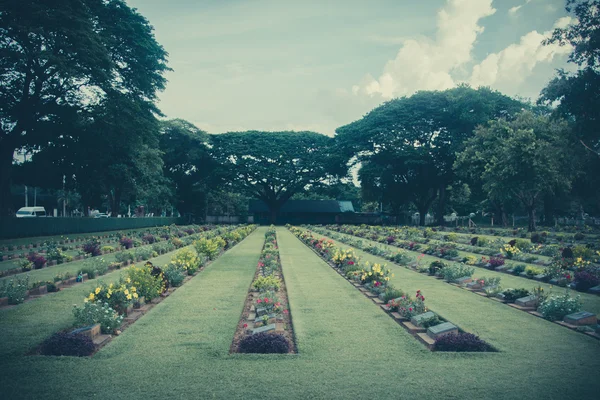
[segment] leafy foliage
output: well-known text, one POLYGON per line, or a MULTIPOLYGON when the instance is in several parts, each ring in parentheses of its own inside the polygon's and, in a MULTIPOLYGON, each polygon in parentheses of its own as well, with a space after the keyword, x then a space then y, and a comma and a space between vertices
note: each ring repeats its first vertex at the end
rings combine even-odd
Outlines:
POLYGON ((40 351, 42 355, 63 356, 73 356, 82 357, 91 355, 95 350, 95 346, 91 338, 80 334, 74 334, 62 332, 54 334, 42 343, 40 351))
POLYGON ((435 342, 433 346, 433 351, 471 352, 482 352, 493 351, 493 348, 488 344, 477 336, 471 333, 460 332, 458 333, 452 333, 441 336, 435 342))
POLYGON ((266 333, 258 333, 246 337, 240 342, 239 349, 240 353, 260 353, 264 354, 269 353, 289 353, 290 349, 290 342, 283 336, 278 334, 266 333))

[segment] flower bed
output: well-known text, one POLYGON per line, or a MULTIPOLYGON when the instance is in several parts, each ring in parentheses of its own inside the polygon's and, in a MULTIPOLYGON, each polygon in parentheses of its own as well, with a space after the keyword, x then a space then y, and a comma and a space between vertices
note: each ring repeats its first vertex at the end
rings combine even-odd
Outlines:
MULTIPOLYGON (((79 335, 87 335, 92 339, 95 346, 95 352, 111 340, 112 335, 118 335, 165 298, 176 290, 176 286, 171 286, 171 282, 162 269, 148 262, 142 267, 133 267, 128 270, 126 275, 121 277, 117 283, 104 284, 99 282, 96 288, 84 299, 84 303, 81 308, 74 306, 73 312, 75 319, 74 326, 58 334, 79 335)), ((255 229, 254 225, 233 229, 241 240, 246 237, 255 229)), ((184 283, 191 279, 193 275, 203 270, 207 263, 178 283, 184 283)), ((32 354, 44 354, 46 342, 32 352, 32 354)), ((65 355, 91 355, 94 353, 86 354, 72 354, 65 350, 65 355)), ((225 248, 220 248, 217 255, 219 256, 224 252, 225 248)), ((212 236, 213 231, 205 233, 212 236)))
POLYGON ((249 290, 241 317, 229 353, 282 353, 287 354, 297 353, 291 315, 287 306, 287 292, 280 261, 275 227, 271 227, 265 234, 265 241, 252 283, 249 290))
MULTIPOLYGON (((448 265, 440 261, 433 261, 429 266, 421 265, 422 255, 417 257, 416 263, 395 263, 401 266, 442 278, 447 282, 461 288, 473 291, 483 296, 506 303, 514 308, 548 320, 600 339, 600 335, 594 331, 592 324, 585 324, 575 325, 564 322, 568 320, 567 316, 580 311, 579 300, 571 298, 568 293, 561 296, 554 296, 550 293, 545 293, 542 287, 536 286, 531 291, 524 289, 510 289, 503 290, 500 284, 500 278, 491 278, 481 277, 472 279, 474 269, 458 264, 448 265)), ((394 257, 390 252, 383 250, 374 251, 374 247, 365 243, 361 240, 354 240, 334 233, 332 236, 337 240, 354 245, 364 251, 394 261, 394 257)), ((317 228, 311 228, 326 234, 330 232, 324 232, 317 228)), ((318 239, 324 242, 331 242, 324 239, 318 239)), ((523 276, 527 276, 527 272, 523 272, 523 276)))
POLYGON ((389 281, 394 276, 386 266, 378 264, 362 263, 354 253, 354 249, 342 249, 337 247, 333 241, 323 238, 317 239, 308 231, 289 226, 291 232, 327 262, 335 270, 375 303, 391 317, 431 350, 445 351, 497 351, 492 347, 478 338, 476 339, 486 346, 461 347, 453 350, 451 346, 436 346, 437 342, 447 335, 452 334, 466 334, 461 329, 432 312, 425 305, 425 297, 419 289, 413 297, 406 294, 392 285, 389 281))

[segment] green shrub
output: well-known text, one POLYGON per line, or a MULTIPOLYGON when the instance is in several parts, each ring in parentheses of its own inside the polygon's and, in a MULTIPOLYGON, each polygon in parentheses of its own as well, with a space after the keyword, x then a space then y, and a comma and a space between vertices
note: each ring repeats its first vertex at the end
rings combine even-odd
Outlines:
POLYGON ((387 303, 391 300, 401 297, 405 294, 402 290, 394 288, 390 286, 389 286, 385 289, 384 294, 383 302, 387 303))
POLYGON ((538 309, 545 319, 552 321, 561 320, 567 315, 580 311, 582 304, 579 295, 575 297, 571 297, 568 291, 561 295, 551 296, 545 299, 541 304, 538 309))
POLYGON ((260 276, 254 281, 253 286, 256 289, 261 292, 270 291, 279 291, 281 284, 281 280, 275 276, 271 274, 266 276, 260 276))
POLYGON ((88 273, 88 279, 94 279, 99 276, 106 274, 108 270, 109 264, 104 258, 95 257, 86 260, 83 267, 81 271, 82 274, 88 273))
POLYGON ((446 264, 440 261, 436 260, 436 261, 431 262, 428 269, 430 275, 435 275, 439 273, 439 271, 443 270, 446 266, 446 264))
POLYGON ((40 350, 41 355, 64 356, 77 356, 79 357, 92 355, 95 350, 95 346, 91 338, 80 334, 75 334, 60 332, 53 335, 42 343, 40 350))
POLYGON ((466 277, 470 277, 475 273, 475 269, 467 266, 463 264, 456 264, 445 267, 441 270, 440 275, 448 282, 452 282, 459 278, 466 277))
POLYGON ((510 288, 508 289, 507 289, 502 292, 504 299, 505 300, 510 303, 514 303, 517 299, 525 297, 530 295, 530 292, 526 289, 523 288, 519 289, 514 289, 510 288))
POLYGON ((240 343, 239 348, 240 353, 288 353, 290 349, 290 342, 283 336, 278 334, 266 333, 259 333, 245 337, 240 343))
POLYGON ((28 274, 24 277, 16 277, 9 279, 3 280, 0 284, 0 297, 7 297, 9 304, 18 304, 23 303, 26 297, 29 284, 29 276, 28 274))
POLYGON ((435 326, 440 324, 444 322, 436 315, 434 315, 434 316, 421 321, 420 324, 420 326, 427 329, 428 328, 432 326, 435 326))
POLYGON ((163 273, 168 282, 170 286, 176 287, 180 286, 183 282, 185 278, 185 274, 183 269, 179 268, 176 265, 170 264, 163 269, 163 273))
POLYGON ((164 290, 164 283, 162 273, 157 276, 153 275, 153 267, 150 265, 145 265, 141 267, 132 266, 127 272, 128 279, 127 283, 135 287, 138 295, 145 297, 146 301, 150 301, 153 299, 158 297, 164 290))
POLYGON ((106 303, 99 303, 85 302, 82 308, 74 306, 73 312, 75 317, 76 325, 79 326, 87 326, 100 323, 102 333, 111 334, 121 325, 123 318, 113 309, 106 303))
POLYGON ((125 263, 129 261, 133 261, 135 259, 133 251, 123 251, 115 254, 115 260, 122 263, 125 263))
POLYGON ((531 278, 537 275, 543 274, 545 271, 545 269, 543 268, 531 266, 527 266, 524 271, 527 275, 527 276, 531 278))
POLYGON ((514 275, 518 275, 525 271, 526 267, 526 265, 522 264, 518 264, 520 265, 516 265, 513 269, 513 273, 514 275))

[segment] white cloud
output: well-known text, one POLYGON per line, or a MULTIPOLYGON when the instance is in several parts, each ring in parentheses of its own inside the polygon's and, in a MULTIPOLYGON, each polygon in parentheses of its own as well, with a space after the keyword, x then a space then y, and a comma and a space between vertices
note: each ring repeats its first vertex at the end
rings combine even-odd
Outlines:
MULTIPOLYGON (((519 43, 514 43, 497 53, 490 54, 479 64, 474 66, 470 80, 472 86, 501 86, 505 84, 511 84, 520 83, 530 76, 533 70, 539 63, 550 62, 557 56, 568 54, 572 49, 568 46, 559 46, 558 44, 542 45, 543 40, 551 36, 552 30, 542 33, 532 31, 521 37, 519 43)), ((567 26, 573 20, 569 17, 565 17, 556 21, 554 28, 567 26)))
POLYGON ((530 3, 533 0, 525 0, 525 3, 521 4, 522 5, 515 6, 509 9, 508 13, 512 16, 516 15, 518 11, 526 5, 530 3))
POLYGON ((353 86, 352 90, 354 94, 365 94, 371 96, 380 96, 387 99, 397 96, 409 95, 418 90, 441 90, 453 87, 456 83, 451 74, 452 71, 472 61, 472 50, 478 35, 483 32, 483 27, 478 24, 481 19, 494 14, 496 10, 492 6, 492 0, 448 0, 437 16, 437 32, 435 40, 423 37, 405 40, 395 59, 387 62, 381 75, 377 80, 368 74, 358 85, 353 86))

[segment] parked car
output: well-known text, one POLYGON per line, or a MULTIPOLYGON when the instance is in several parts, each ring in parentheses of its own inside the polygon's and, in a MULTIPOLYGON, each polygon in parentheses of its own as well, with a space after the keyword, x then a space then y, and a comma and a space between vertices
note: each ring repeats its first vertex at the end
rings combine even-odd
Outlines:
POLYGON ((34 207, 23 207, 18 210, 15 217, 20 218, 41 217, 46 217, 46 212, 44 208, 45 207, 41 207, 38 206, 34 207))
POLYGON ((109 218, 109 215, 105 213, 97 213, 99 214, 95 214, 94 218, 109 218))

